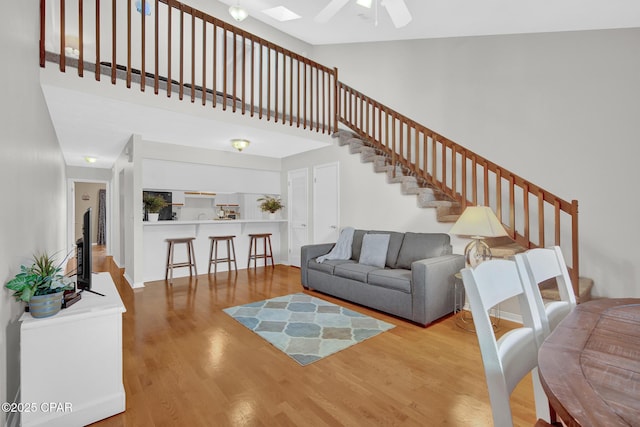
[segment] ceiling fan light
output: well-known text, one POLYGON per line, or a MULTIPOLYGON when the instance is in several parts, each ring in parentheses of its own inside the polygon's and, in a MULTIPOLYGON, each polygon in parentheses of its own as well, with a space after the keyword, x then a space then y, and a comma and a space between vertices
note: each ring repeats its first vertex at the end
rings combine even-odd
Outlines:
POLYGON ((371 8, 372 4, 372 0, 357 0, 356 2, 357 4, 366 8, 371 8))
POLYGON ((247 18, 248 16, 248 12, 243 8, 238 5, 234 5, 229 7, 229 12, 232 17, 237 21, 240 22, 247 18))

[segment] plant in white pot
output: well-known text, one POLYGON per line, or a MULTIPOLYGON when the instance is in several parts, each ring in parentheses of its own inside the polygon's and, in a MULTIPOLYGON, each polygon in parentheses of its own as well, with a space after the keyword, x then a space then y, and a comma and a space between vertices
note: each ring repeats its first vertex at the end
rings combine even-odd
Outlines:
POLYGON ((166 201, 160 196, 147 195, 143 197, 143 201, 144 207, 148 214, 148 221, 158 221, 159 213, 161 209, 168 205, 166 201))
POLYGON ((259 206, 262 212, 269 213, 270 217, 274 218, 276 213, 284 207, 283 203, 279 197, 270 196, 266 195, 256 200, 261 203, 259 206))
POLYGON ((14 291, 13 296, 19 301, 23 301, 28 304, 31 315, 36 318, 54 316, 61 308, 64 291, 74 289, 73 281, 62 273, 62 263, 56 263, 55 257, 46 253, 33 256, 33 264, 29 266, 22 265, 18 274, 4 285, 9 289, 14 291))

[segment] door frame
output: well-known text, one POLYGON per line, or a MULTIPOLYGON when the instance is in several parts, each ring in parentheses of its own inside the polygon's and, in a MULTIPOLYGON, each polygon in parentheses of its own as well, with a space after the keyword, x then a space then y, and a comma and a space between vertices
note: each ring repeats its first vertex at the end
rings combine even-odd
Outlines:
POLYGON ((288 203, 288 241, 289 255, 288 259, 289 265, 292 265, 291 258, 293 243, 293 217, 292 213, 293 207, 293 203, 291 187, 291 176, 295 173, 304 173, 304 177, 306 190, 304 194, 304 205, 306 208, 306 218, 303 220, 306 227, 306 244, 309 244, 309 220, 310 216, 309 209, 309 172, 308 168, 299 168, 301 169, 289 170, 287 173, 288 203))
POLYGON ((312 209, 313 227, 313 244, 318 243, 317 223, 316 219, 317 207, 319 204, 317 192, 315 186, 317 183, 316 179, 317 177, 317 170, 325 167, 335 166, 336 176, 336 226, 336 234, 339 235, 340 225, 340 214, 341 210, 340 199, 340 162, 336 161, 337 162, 332 162, 313 166, 313 205, 312 209))
MULTIPOLYGON (((83 183, 104 184, 106 191, 106 220, 107 228, 105 249, 106 247, 106 253, 110 253, 111 243, 111 225, 113 224, 112 217, 112 206, 110 182, 105 180, 97 180, 77 178, 67 178, 67 216, 68 220, 67 225, 67 253, 72 253, 75 247, 75 183, 83 183)), ((97 221, 97 212, 92 219, 92 221, 97 221)))

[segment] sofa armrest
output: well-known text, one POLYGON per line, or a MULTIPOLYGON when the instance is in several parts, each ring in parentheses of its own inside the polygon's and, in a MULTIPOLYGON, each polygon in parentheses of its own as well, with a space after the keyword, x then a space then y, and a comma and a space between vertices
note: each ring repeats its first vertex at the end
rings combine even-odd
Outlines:
POLYGON ((459 272, 465 265, 464 255, 451 254, 412 262, 411 268, 412 272, 413 320, 421 324, 426 325, 443 316, 452 312, 454 308, 454 289, 455 281, 454 274, 459 272))
POLYGON ((308 262, 313 259, 317 258, 317 257, 328 253, 333 247, 336 243, 325 243, 321 244, 305 245, 301 247, 301 279, 302 285, 306 288, 308 288, 307 271, 308 273, 308 262))

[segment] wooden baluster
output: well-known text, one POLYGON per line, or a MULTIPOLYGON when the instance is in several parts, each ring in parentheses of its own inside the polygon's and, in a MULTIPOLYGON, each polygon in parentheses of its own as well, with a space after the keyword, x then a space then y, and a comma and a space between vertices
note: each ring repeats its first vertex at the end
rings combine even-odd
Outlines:
POLYGON ((95 70, 95 80, 100 82, 100 48, 101 44, 100 31, 101 33, 100 26, 101 22, 100 17, 100 0, 96 0, 96 38, 95 36, 96 43, 96 47, 95 70))
POLYGON ((554 201, 554 212, 555 232, 554 239, 556 247, 561 245, 561 209, 560 202, 557 198, 554 201))
POLYGON ((213 74, 211 77, 211 81, 213 101, 210 106, 215 109, 218 104, 218 27, 215 20, 213 22, 213 51, 211 54, 211 73, 213 74))
POLYGON ((172 88, 171 69, 172 40, 171 36, 172 32, 172 15, 173 9, 172 4, 172 0, 167 1, 167 11, 168 9, 167 18, 167 75, 166 89, 167 97, 171 97, 172 88))
POLYGON ((155 23, 154 36, 154 65, 155 69, 154 78, 154 94, 158 95, 159 89, 159 44, 158 40, 159 34, 159 11, 158 9, 159 1, 155 0, 154 23, 155 23))
POLYGON ((496 174, 496 214, 498 219, 502 222, 502 189, 501 191, 502 182, 501 169, 497 169, 496 174))
POLYGON ((303 129, 306 129, 307 119, 307 66, 306 62, 303 62, 303 129))
POLYGON ((300 89, 301 86, 300 81, 300 66, 301 62, 298 58, 297 63, 297 72, 296 83, 297 87, 296 92, 297 99, 296 106, 297 110, 296 115, 296 122, 298 129, 300 126, 300 102, 301 104, 300 89))
POLYGON ((84 74, 84 39, 83 35, 84 31, 83 20, 83 0, 78 0, 78 17, 79 45, 78 74, 82 78, 84 74))
POLYGON ((259 57, 259 81, 258 79, 259 87, 259 118, 262 119, 263 111, 263 52, 264 48, 261 42, 260 46, 259 57))
POLYGON ((275 85, 274 90, 274 122, 278 122, 279 113, 278 110, 278 101, 279 95, 278 97, 279 80, 278 75, 279 77, 278 68, 279 58, 278 51, 274 50, 275 61, 274 68, 275 66, 274 73, 275 71, 274 81, 275 85))
POLYGON ((131 88, 131 49, 132 33, 131 29, 132 25, 132 9, 131 0, 127 0, 127 61, 126 84, 127 88, 131 88))
POLYGON ((442 190, 446 192, 447 169, 446 160, 446 149, 447 139, 443 137, 442 136, 440 145, 441 149, 441 186, 442 190))
POLYGON ((484 188, 483 191, 483 197, 484 205, 486 206, 490 206, 489 187, 489 173, 488 175, 489 169, 486 160, 483 164, 483 174, 484 172, 483 179, 484 188))
POLYGON ((227 79, 228 81, 227 74, 227 46, 228 42, 227 33, 227 29, 225 25, 223 28, 223 62, 222 66, 223 78, 223 111, 226 111, 227 105, 227 79))
POLYGON ((457 157, 457 147, 454 145, 452 148, 452 157, 451 168, 452 166, 451 174, 452 178, 451 189, 452 190, 451 194, 455 199, 457 192, 457 162, 458 164, 457 157))
POLYGON ((289 84, 289 125, 292 126, 293 124, 293 83, 294 78, 293 55, 289 57, 289 71, 290 75, 289 84))
POLYGON ((270 95, 271 91, 271 51, 269 47, 267 47, 267 82, 266 80, 267 88, 267 96, 266 103, 267 117, 267 121, 269 121, 271 116, 271 99, 270 95))
POLYGON ((316 94, 315 98, 316 102, 316 132, 319 132, 320 118, 320 106, 319 102, 320 98, 319 93, 320 85, 319 76, 319 69, 316 65, 315 67, 316 75, 316 94))
POLYGON ((575 296, 579 297, 580 294, 579 289, 579 256, 578 235, 579 231, 578 226, 578 200, 572 200, 571 205, 571 217, 572 221, 571 225, 572 235, 572 244, 571 242, 572 254, 571 278, 575 296))
POLYGON ((242 39, 242 73, 241 80, 242 78, 241 89, 242 115, 244 115, 246 111, 246 38, 243 32, 242 39))
POLYGON ((207 22, 204 16, 202 16, 202 89, 201 93, 202 101, 202 105, 205 106, 206 104, 207 93, 206 76, 206 33, 207 22))
POLYGON ((146 17, 145 12, 146 6, 146 2, 151 0, 141 0, 141 10, 140 14, 141 18, 141 62, 140 85, 140 90, 145 92, 146 78, 146 70, 145 66, 146 50, 146 43, 145 39, 146 35, 146 17))
POLYGON ((511 236, 515 241, 517 231, 516 233, 515 216, 515 184, 513 175, 509 174, 509 225, 512 231, 511 236))
POLYGON ((66 64, 66 58, 65 49, 66 45, 65 36, 66 32, 65 19, 65 0, 60 0, 60 35, 59 46, 60 50, 59 63, 59 67, 61 72, 65 72, 66 64))
MULTIPOLYGON (((111 83, 115 85, 116 84, 117 62, 116 47, 117 49, 116 33, 117 35, 117 20, 116 0, 112 0, 112 46, 111 75, 111 83)), ((81 41, 80 46, 84 45, 81 41)), ((80 30, 80 34, 82 34, 82 30, 80 30)), ((82 56, 82 49, 81 54, 82 56)))
POLYGON ((539 233, 538 240, 538 246, 545 248, 545 237, 544 204, 544 195, 541 189, 538 192, 538 229, 539 233))
POLYGON ((477 162, 475 154, 472 158, 472 201, 473 205, 477 205, 478 203, 478 193, 477 189, 478 185, 477 174, 477 162))
MULTIPOLYGON (((529 197, 529 185, 525 183, 522 187, 523 195, 523 205, 524 227, 524 237, 528 243, 530 240, 530 220, 529 197)), ((531 244, 526 247, 531 248, 531 244)))
POLYGON ((468 202, 467 197, 467 155, 466 150, 462 152, 461 171, 461 185, 462 207, 463 211, 467 206, 468 202))
POLYGON ((322 73, 322 133, 324 134, 326 131, 326 114, 325 116, 327 103, 326 96, 326 89, 325 84, 327 76, 327 74, 324 70, 322 73))
POLYGON ((46 51, 45 47, 46 27, 45 29, 46 22, 46 15, 45 11, 46 7, 46 3, 45 0, 40 0, 40 32, 39 45, 40 53, 39 51, 40 57, 40 67, 45 68, 46 60, 46 51))
POLYGON ((437 134, 433 133, 431 133, 432 145, 432 178, 434 185, 438 186, 437 171, 437 134))
POLYGON ((250 104, 251 108, 250 115, 252 117, 254 116, 255 104, 255 42, 252 36, 251 41, 251 70, 250 74, 251 78, 250 89, 250 104))
POLYGON ((282 66, 282 118, 281 122, 284 126, 286 122, 286 74, 287 76, 286 68, 287 58, 283 51, 282 66))

